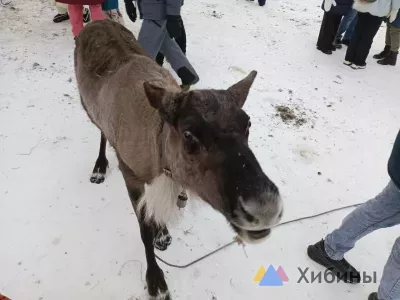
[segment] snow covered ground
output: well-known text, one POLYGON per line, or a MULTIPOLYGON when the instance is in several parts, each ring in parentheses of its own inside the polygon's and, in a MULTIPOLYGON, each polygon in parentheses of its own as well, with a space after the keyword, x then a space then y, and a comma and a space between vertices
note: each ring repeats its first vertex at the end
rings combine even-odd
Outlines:
MULTIPOLYGON (((52 22, 55 11, 49 1, 13 0, 10 5, 0 8, 0 291, 14 300, 65 299, 129 300, 148 299, 144 286, 145 256, 137 224, 113 152, 109 150, 110 168, 104 185, 90 184, 89 176, 98 153, 99 132, 89 121, 80 104, 73 71, 73 40, 68 21, 57 25, 52 22)), ((398 91, 400 68, 378 66, 371 57, 367 69, 355 71, 342 65, 345 49, 327 56, 314 49, 321 19, 320 1, 269 0, 264 8, 244 0, 201 0, 184 2, 183 15, 188 35, 188 55, 202 79, 196 88, 226 88, 253 69, 260 72, 244 109, 252 116, 251 144, 265 171, 279 186, 284 197, 285 209, 284 221, 363 201, 377 194, 387 183, 386 163, 399 126, 400 104, 398 91), (293 110, 301 120, 285 123, 276 113, 279 105, 293 110)), ((354 285, 297 282, 300 277, 298 267, 316 272, 322 270, 306 258, 306 247, 337 227, 350 209, 314 219, 279 227, 264 244, 246 246, 247 258, 241 246, 233 246, 187 269, 173 269, 162 264, 173 299, 318 299, 335 300, 366 299, 369 293, 377 289, 377 283, 354 285), (271 264, 284 267, 290 281, 281 287, 261 287, 252 280, 261 265, 267 268, 271 264)), ((182 222, 171 228, 174 243, 161 256, 173 263, 185 264, 229 241, 235 236, 221 216, 206 206, 189 207, 182 222)), ((376 271, 379 279, 393 242, 398 235, 398 228, 379 231, 361 240, 347 258, 369 274, 376 271)), ((372 53, 379 52, 383 46, 384 27, 372 47, 372 53)), ((125 16, 126 25, 137 35, 141 22, 134 24, 125 16)))

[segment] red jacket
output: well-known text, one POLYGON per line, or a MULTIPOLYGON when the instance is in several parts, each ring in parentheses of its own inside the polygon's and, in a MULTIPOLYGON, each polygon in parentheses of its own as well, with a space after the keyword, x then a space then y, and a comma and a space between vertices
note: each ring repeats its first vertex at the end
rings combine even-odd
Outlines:
POLYGON ((56 2, 69 4, 82 5, 94 5, 101 4, 107 0, 56 0, 56 2))

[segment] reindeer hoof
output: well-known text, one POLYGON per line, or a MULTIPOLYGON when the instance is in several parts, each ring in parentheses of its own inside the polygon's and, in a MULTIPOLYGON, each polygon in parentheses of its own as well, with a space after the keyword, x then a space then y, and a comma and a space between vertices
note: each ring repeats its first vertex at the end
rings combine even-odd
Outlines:
POLYGON ((165 251, 171 243, 172 242, 172 238, 170 234, 169 233, 167 228, 164 228, 158 235, 155 240, 154 247, 155 245, 155 248, 161 251, 165 251))
POLYGON ((146 278, 149 295, 151 300, 171 300, 171 298, 170 293, 169 293, 167 284, 166 284, 163 271, 157 266, 157 268, 153 269, 148 269, 146 274, 146 278))
POLYGON ((169 291, 162 293, 161 292, 155 296, 150 296, 150 300, 170 300, 172 299, 170 295, 169 291))
POLYGON ((106 171, 108 167, 108 160, 105 158, 100 158, 100 156, 97 160, 91 176, 90 178, 90 182, 98 184, 103 183, 105 179, 106 171))

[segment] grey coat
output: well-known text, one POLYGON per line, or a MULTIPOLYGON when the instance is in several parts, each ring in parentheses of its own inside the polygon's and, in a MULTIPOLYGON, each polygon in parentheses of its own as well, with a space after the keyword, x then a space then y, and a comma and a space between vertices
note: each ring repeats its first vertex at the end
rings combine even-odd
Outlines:
POLYGON ((181 7, 183 4, 183 0, 137 0, 139 10, 141 19, 158 21, 156 20, 166 20, 168 16, 180 16, 181 7))

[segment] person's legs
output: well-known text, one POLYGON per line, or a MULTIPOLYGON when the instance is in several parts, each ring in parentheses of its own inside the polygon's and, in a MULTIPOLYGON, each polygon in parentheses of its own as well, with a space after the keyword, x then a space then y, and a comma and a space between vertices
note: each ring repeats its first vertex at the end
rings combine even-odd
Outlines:
POLYGON ((352 249, 357 241, 366 235, 380 228, 385 228, 400 224, 400 191, 392 181, 390 181, 386 188, 378 195, 357 208, 344 219, 340 227, 325 237, 325 250, 328 256, 334 260, 339 260, 343 259, 345 253, 352 249))
POLYGON ((357 15, 357 19, 352 39, 351 39, 346 52, 345 61, 352 63, 354 63, 355 58, 358 45, 360 42, 361 36, 364 29, 363 29, 365 21, 365 13, 358 13, 357 15))
POLYGON ((374 58, 378 57, 383 59, 378 61, 378 64, 395 66, 397 63, 397 59, 398 53, 400 46, 400 28, 397 28, 388 22, 388 24, 386 36, 386 44, 385 49, 383 52, 384 56, 381 57, 380 55, 375 55, 374 58))
POLYGON ((101 20, 105 19, 105 17, 102 11, 102 7, 101 4, 97 4, 99 5, 89 5, 89 9, 91 14, 92 20, 101 20))
POLYGON ((385 45, 390 47, 391 45, 391 26, 390 22, 387 22, 386 34, 385 39, 385 45))
POLYGON ((181 20, 181 35, 179 37, 175 38, 175 40, 178 45, 184 54, 186 54, 186 48, 187 42, 186 37, 186 33, 184 25, 183 20, 181 20))
POLYGON ((335 34, 338 30, 339 27, 341 23, 342 17, 342 15, 335 15, 333 18, 333 34, 331 36, 332 41, 331 44, 333 45, 335 41, 335 34))
POLYGON ((399 51, 400 47, 400 28, 395 27, 392 25, 390 25, 390 39, 391 43, 390 44, 391 48, 390 50, 397 53, 399 51))
POLYGON ((166 58, 169 62, 171 66, 180 78, 182 81, 182 85, 186 86, 196 84, 199 80, 199 78, 193 67, 188 60, 185 55, 182 51, 178 44, 167 35, 166 35, 160 49, 160 51, 166 58))
MULTIPOLYGON (((181 49, 184 54, 186 54, 186 34, 184 24, 182 19, 181 21, 181 35, 177 38, 175 38, 175 40, 178 45, 181 49)), ((163 65, 164 61, 164 55, 160 52, 159 52, 156 57, 156 62, 161 66, 163 65)))
POLYGON ((69 4, 68 7, 68 12, 70 17, 70 21, 72 26, 72 30, 73 34, 75 37, 79 35, 80 32, 83 28, 83 22, 82 17, 83 5, 73 5, 69 4))
POLYGON ((154 59, 159 51, 163 42, 164 38, 167 34, 166 27, 166 21, 161 21, 143 20, 142 26, 138 36, 138 41, 148 55, 154 59))
POLYGON ((331 45, 331 34, 334 30, 334 25, 333 14, 326 12, 325 11, 321 25, 320 31, 317 43, 317 47, 323 50, 331 50, 332 46, 331 45))
POLYGON ((357 12, 354 8, 353 10, 354 12, 354 16, 349 25, 343 37, 342 41, 346 41, 350 42, 353 37, 355 26, 356 28, 357 20, 357 12))
POLYGON ((364 30, 356 51, 356 55, 353 61, 355 65, 360 66, 366 66, 366 61, 374 39, 383 21, 383 18, 374 16, 368 13, 364 16, 366 20, 364 30))
POLYGON ((384 268, 378 291, 378 299, 391 300, 395 300, 400 299, 400 237, 396 239, 396 240, 393 246, 391 253, 387 262, 384 268))
POLYGON ((341 40, 344 33, 348 30, 350 25, 354 19, 357 14, 357 11, 353 9, 349 11, 348 14, 343 17, 340 23, 340 25, 337 31, 336 35, 335 40, 341 40))

